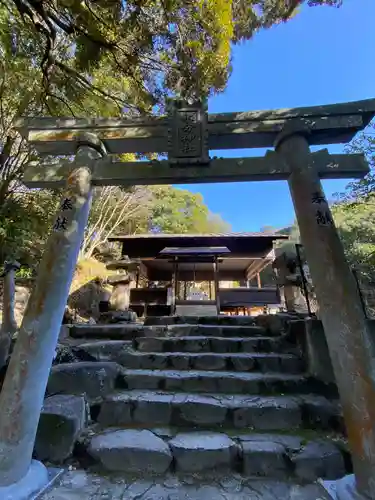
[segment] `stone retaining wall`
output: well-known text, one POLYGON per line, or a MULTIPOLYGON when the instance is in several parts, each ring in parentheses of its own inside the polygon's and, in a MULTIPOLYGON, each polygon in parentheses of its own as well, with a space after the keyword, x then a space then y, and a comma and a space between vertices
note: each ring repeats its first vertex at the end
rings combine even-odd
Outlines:
POLYGON ((374 320, 375 318, 375 287, 370 285, 363 282, 360 282, 360 288, 365 306, 368 319, 374 320))
MULTIPOLYGON (((16 286, 15 309, 15 317, 18 324, 20 324, 26 307, 34 284, 34 278, 20 278, 16 280, 16 286)), ((3 289, 4 283, 2 279, 0 281, 0 318, 2 317, 3 299, 3 289)))
MULTIPOLYGON (((69 295, 67 303, 73 315, 77 315, 77 321, 79 322, 80 317, 87 320, 90 317, 99 318, 99 303, 103 298, 108 298, 111 294, 96 280, 92 280, 76 290, 69 295)), ((34 278, 17 278, 16 283, 15 312, 16 322, 20 325, 32 290, 35 282, 34 278)), ((3 303, 3 288, 4 284, 3 279, 0 279, 0 323, 1 323, 3 303)))

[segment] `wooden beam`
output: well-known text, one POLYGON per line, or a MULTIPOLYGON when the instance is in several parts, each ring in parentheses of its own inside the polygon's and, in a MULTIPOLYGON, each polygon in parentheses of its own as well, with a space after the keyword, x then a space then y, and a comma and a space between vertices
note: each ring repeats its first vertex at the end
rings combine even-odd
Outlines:
MULTIPOLYGON (((348 142, 355 134, 366 126, 375 114, 375 99, 361 101, 311 107, 219 114, 208 114, 208 148, 212 150, 242 148, 272 147, 277 136, 290 121, 300 121, 310 129, 309 144, 314 145, 348 142)), ((168 119, 164 117, 148 117, 150 118, 118 119, 83 119, 61 118, 26 118, 17 120, 16 129, 42 154, 74 154, 78 135, 82 131, 95 133, 105 144, 108 151, 113 154, 132 152, 144 153, 149 152, 162 153, 168 150, 168 119)))
POLYGON ((269 260, 264 259, 260 259, 258 260, 254 260, 251 265, 247 268, 245 272, 245 276, 247 280, 251 280, 253 278, 262 270, 269 265, 271 261, 269 260))
MULTIPOLYGON (((287 180, 291 171, 274 151, 268 151, 264 157, 212 159, 208 166, 171 167, 167 161, 153 162, 112 162, 108 159, 99 160, 96 165, 93 176, 93 185, 99 186, 114 185, 130 186, 135 185, 178 184, 197 183, 242 182, 272 180, 287 180)), ((330 155, 326 149, 310 154, 320 178, 324 179, 347 178, 360 178, 365 176, 369 171, 368 165, 364 156, 360 154, 338 154, 330 155)), ((26 170, 23 180, 26 186, 38 188, 57 188, 63 186, 70 168, 69 164, 57 165, 40 165, 34 162, 26 170)))
POLYGON ((275 252, 273 248, 264 258, 257 259, 253 259, 253 260, 250 265, 246 268, 245 273, 246 279, 249 281, 253 278, 265 268, 273 262, 275 258, 275 252))
MULTIPOLYGON (((194 277, 196 281, 214 281, 213 270, 196 270, 194 274, 193 270, 189 271, 179 270, 178 277, 179 281, 194 281, 194 277)), ((244 271, 238 270, 227 270, 229 271, 219 269, 219 281, 240 281, 245 279, 244 271)), ((151 281, 170 281, 172 278, 172 271, 154 269, 150 268, 148 278, 151 281)))

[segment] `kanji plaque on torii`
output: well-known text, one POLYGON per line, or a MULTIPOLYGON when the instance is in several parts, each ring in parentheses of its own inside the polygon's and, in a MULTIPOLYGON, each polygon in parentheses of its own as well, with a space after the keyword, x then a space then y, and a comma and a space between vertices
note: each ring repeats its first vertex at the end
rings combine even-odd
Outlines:
POLYGON ((209 161, 207 138, 208 133, 207 126, 207 106, 200 102, 189 104, 182 101, 174 101, 169 110, 168 145, 168 159, 171 164, 207 164, 209 161))

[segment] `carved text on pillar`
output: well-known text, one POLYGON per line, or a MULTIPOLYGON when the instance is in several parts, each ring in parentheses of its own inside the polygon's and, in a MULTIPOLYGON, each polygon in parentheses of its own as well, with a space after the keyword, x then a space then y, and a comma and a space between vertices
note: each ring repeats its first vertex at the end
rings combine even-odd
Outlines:
POLYGON ((71 199, 67 198, 64 198, 61 204, 61 209, 62 211, 71 210, 73 209, 73 205, 71 199))
POLYGON ((58 216, 56 219, 56 220, 53 227, 53 231, 57 232, 62 231, 66 231, 67 229, 68 220, 66 217, 58 216))
POLYGON ((311 198, 312 204, 319 206, 315 211, 315 217, 316 221, 319 226, 333 226, 333 221, 328 205, 328 203, 324 195, 321 191, 317 191, 312 194, 311 198))
POLYGON ((60 205, 60 212, 62 212, 57 217, 53 226, 53 231, 57 232, 62 231, 66 231, 69 221, 68 217, 64 215, 65 213, 73 210, 73 201, 69 198, 68 197, 63 199, 60 205))

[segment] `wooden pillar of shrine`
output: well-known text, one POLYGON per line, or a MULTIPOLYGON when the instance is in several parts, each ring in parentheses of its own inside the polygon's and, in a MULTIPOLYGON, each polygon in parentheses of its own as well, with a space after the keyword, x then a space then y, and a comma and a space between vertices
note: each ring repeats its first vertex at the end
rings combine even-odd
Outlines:
POLYGON ((261 282, 260 273, 258 272, 256 276, 257 280, 257 287, 260 289, 262 287, 261 282))
POLYGON ((215 257, 213 265, 214 275, 214 282, 215 296, 216 304, 217 314, 220 315, 220 305, 219 286, 219 282, 218 263, 217 258, 215 257))
POLYGON ((173 316, 176 312, 176 302, 178 295, 178 261, 176 257, 173 262, 172 280, 171 289, 172 287, 171 313, 173 316))
POLYGON ((357 488, 359 493, 369 498, 375 498, 375 392, 373 347, 355 281, 345 257, 343 248, 310 153, 308 138, 309 131, 293 127, 290 132, 281 133, 277 141, 276 150, 290 169, 289 186, 308 263, 316 290, 320 311, 341 400, 352 456, 357 488))

